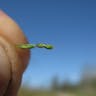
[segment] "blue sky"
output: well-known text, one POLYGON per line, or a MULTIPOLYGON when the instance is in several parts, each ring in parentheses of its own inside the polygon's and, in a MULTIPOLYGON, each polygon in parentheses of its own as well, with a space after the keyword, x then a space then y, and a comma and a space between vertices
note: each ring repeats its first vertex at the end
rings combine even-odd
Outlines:
POLYGON ((85 63, 96 63, 96 0, 11 0, 13 1, 7 0, 0 0, 0 8, 8 14, 20 25, 24 32, 30 43, 37 43, 42 42, 49 43, 54 45, 54 49, 50 51, 49 50, 41 49, 34 49, 32 50, 32 54, 29 66, 24 75, 23 82, 23 84, 27 84, 31 86, 39 86, 49 84, 53 76, 58 75, 61 81, 66 79, 67 78, 68 78, 72 81, 78 81, 80 78, 81 70, 85 63))

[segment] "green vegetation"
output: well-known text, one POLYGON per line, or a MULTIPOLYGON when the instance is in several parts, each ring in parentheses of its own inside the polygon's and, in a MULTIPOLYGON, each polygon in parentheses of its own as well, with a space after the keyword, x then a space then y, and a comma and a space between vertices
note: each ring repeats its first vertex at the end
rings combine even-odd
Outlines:
POLYGON ((21 88, 19 92, 19 96, 56 96, 54 92, 41 90, 31 90, 27 88, 21 88))
POLYGON ((57 94, 57 92, 52 91, 54 92, 50 91, 46 91, 42 90, 44 91, 36 90, 32 90, 25 88, 21 88, 19 92, 19 95, 18 96, 92 96, 96 96, 96 92, 92 93, 87 92, 83 92, 79 90, 77 92, 77 90, 73 92, 64 92, 62 93, 63 92, 60 93, 59 91, 58 95, 57 94))
POLYGON ((36 47, 39 48, 40 48, 53 49, 53 46, 49 44, 44 44, 41 43, 37 44, 23 44, 17 45, 18 48, 27 49, 31 49, 36 47))
POLYGON ((96 68, 96 67, 95 67, 91 65, 91 67, 89 66, 85 66, 82 71, 82 74, 80 82, 76 83, 77 84, 73 84, 70 82, 71 81, 67 79, 66 81, 59 83, 58 80, 59 82, 58 78, 59 80, 58 76, 54 76, 51 82, 51 86, 47 89, 49 89, 52 91, 48 91, 46 88, 46 90, 43 88, 39 88, 39 90, 34 90, 34 88, 32 89, 24 87, 22 88, 21 89, 19 93, 19 96, 96 96, 96 70, 95 70, 96 68))

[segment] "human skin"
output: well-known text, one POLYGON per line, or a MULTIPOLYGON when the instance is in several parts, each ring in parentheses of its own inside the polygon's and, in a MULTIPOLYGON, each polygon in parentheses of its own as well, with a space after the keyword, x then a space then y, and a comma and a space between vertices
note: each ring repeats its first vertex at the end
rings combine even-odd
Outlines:
POLYGON ((28 64, 30 57, 30 51, 29 49, 25 49, 17 48, 16 45, 19 44, 24 44, 28 43, 28 42, 22 31, 18 25, 17 25, 15 21, 14 21, 7 15, 2 11, 0 9, 0 96, 17 96, 19 88, 20 88, 20 85, 22 80, 22 76, 28 64))

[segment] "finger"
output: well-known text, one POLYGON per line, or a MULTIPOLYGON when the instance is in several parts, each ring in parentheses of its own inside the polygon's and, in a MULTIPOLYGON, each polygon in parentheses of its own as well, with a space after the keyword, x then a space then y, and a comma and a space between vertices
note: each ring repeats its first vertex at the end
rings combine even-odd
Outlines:
MULTIPOLYGON (((2 11, 0 9, 0 35, 4 36, 6 38, 15 45, 16 44, 28 43, 28 42, 23 33, 19 26, 6 14, 2 11)), ((27 62, 28 64, 30 53, 29 55, 29 50, 25 50, 17 49, 19 52, 18 53, 24 65, 25 63, 25 66, 27 62)))
POLYGON ((0 45, 0 96, 3 96, 5 93, 7 89, 7 87, 11 77, 11 73, 10 75, 11 72, 10 69, 11 69, 9 60, 8 59, 8 58, 4 49, 3 46, 0 45))
POLYGON ((4 13, 5 12, 0 11, 0 40, 1 38, 0 42, 3 46, 5 49, 5 53, 7 53, 8 58, 11 64, 11 80, 9 84, 5 94, 4 96, 16 96, 18 90, 21 82, 23 72, 25 69, 27 65, 29 60, 30 54, 29 50, 23 50, 18 48, 18 50, 15 46, 16 44, 27 43, 28 43, 23 33, 17 24, 8 16, 4 13))

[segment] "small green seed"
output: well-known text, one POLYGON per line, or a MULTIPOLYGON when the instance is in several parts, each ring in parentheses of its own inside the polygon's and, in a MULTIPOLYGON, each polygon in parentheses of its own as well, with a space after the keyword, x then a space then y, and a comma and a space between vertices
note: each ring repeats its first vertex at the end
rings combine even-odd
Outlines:
POLYGON ((23 49, 28 49, 35 48, 35 45, 31 44, 21 44, 19 45, 16 46, 23 49))
POLYGON ((44 47, 47 49, 53 49, 53 46, 48 44, 44 47))
POLYGON ((18 48, 27 49, 31 49, 36 47, 40 48, 53 49, 53 46, 49 44, 44 44, 40 43, 35 45, 33 44, 21 44, 17 45, 18 48))
POLYGON ((39 43, 40 44, 36 44, 36 47, 40 48, 44 48, 45 44, 39 43))

